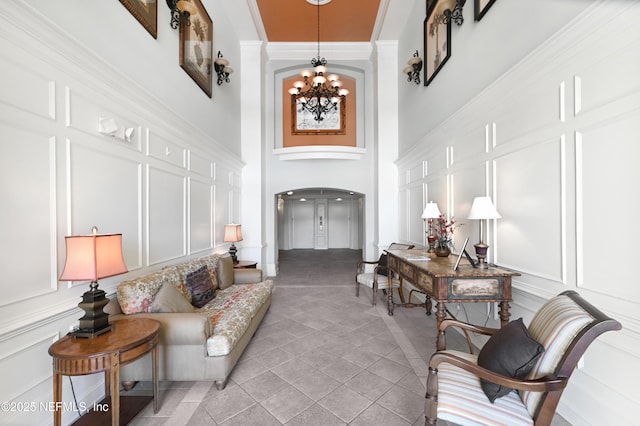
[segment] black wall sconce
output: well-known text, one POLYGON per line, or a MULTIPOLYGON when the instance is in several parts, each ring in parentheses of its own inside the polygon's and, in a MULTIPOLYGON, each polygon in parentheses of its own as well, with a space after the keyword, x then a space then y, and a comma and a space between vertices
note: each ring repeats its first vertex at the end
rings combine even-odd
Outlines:
POLYGON ((166 0, 168 6, 171 11, 171 20, 170 22, 171 28, 176 29, 178 28, 181 22, 188 26, 190 23, 190 15, 197 11, 196 10, 193 4, 186 0, 166 0))
POLYGON ((229 75, 235 71, 229 67, 229 61, 223 57, 220 51, 218 51, 217 57, 214 63, 214 68, 217 74, 217 85, 222 85, 223 82, 229 83, 230 81, 229 75))
POLYGON ((439 5, 440 10, 442 10, 442 23, 447 24, 451 21, 455 22, 458 26, 463 24, 464 20, 462 13, 466 0, 443 0, 439 5))
POLYGON ((407 81, 409 82, 413 81, 416 84, 420 84, 420 72, 422 69, 423 62, 419 55, 418 50, 416 50, 411 59, 406 63, 409 65, 405 67, 402 72, 408 76, 407 81))

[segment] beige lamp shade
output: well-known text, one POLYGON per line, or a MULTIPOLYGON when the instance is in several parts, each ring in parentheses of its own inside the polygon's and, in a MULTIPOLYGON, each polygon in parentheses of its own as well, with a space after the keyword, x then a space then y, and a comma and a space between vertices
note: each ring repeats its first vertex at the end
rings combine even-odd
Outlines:
POLYGON ((437 203, 431 202, 429 202, 425 207, 421 217, 424 219, 437 218, 441 215, 441 213, 438 207, 437 203))
POLYGON ((109 277, 128 272, 124 259, 122 249, 122 234, 106 234, 102 235, 92 234, 94 235, 76 236, 71 236, 65 237, 66 249, 66 259, 63 271, 59 281, 96 281, 101 278, 109 277))
POLYGON ((242 241, 243 239, 241 228, 241 224, 230 224, 226 225, 225 224, 224 242, 235 242, 242 241))

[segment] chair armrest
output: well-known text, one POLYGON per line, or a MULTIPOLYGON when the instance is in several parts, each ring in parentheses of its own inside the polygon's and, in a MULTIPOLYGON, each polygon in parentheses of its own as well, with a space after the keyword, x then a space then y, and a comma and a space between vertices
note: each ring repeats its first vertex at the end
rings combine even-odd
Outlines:
POLYGON ((555 377, 547 376, 532 380, 521 379, 517 379, 495 373, 467 360, 457 356, 449 352, 436 352, 431 357, 429 363, 430 375, 432 370, 437 370, 438 365, 442 363, 449 363, 473 374, 478 377, 503 386, 522 391, 543 392, 549 392, 558 391, 564 389, 568 382, 568 378, 564 377, 555 377))
POLYGON ((364 265, 369 264, 378 264, 378 261, 368 261, 362 260, 358 262, 357 266, 357 270, 356 275, 364 272, 364 265))
POLYGON ((234 284, 247 284, 261 282, 262 280, 262 270, 255 268, 249 268, 245 269, 234 269, 234 284))
POLYGON ((499 329, 480 326, 455 320, 448 319, 441 322, 439 326, 439 330, 442 331, 449 327, 456 327, 476 333, 487 335, 492 335, 496 333, 499 329))
POLYGON ((441 322, 439 326, 439 331, 445 332, 443 331, 449 327, 456 327, 461 328, 465 336, 469 349, 469 354, 474 354, 473 344, 469 335, 469 331, 480 334, 487 335, 492 335, 500 329, 478 326, 473 324, 467 323, 461 321, 448 319, 441 322))

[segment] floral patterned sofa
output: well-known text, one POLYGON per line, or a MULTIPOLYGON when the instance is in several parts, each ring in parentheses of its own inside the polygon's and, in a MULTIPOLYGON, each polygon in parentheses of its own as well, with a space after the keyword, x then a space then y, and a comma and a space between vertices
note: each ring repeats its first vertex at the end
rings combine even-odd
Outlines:
MULTIPOLYGON (((157 319, 161 324, 159 367, 159 379, 172 381, 213 380, 219 390, 225 387, 228 377, 270 306, 273 284, 271 280, 262 281, 262 271, 258 269, 234 269, 231 258, 226 255, 214 254, 169 267, 157 272, 119 283, 117 290, 117 299, 113 299, 105 309, 113 321, 126 315, 157 319), (206 280, 205 291, 200 284, 206 280)), ((121 380, 125 382, 146 381, 151 380, 151 357, 144 358, 121 369, 121 380)))

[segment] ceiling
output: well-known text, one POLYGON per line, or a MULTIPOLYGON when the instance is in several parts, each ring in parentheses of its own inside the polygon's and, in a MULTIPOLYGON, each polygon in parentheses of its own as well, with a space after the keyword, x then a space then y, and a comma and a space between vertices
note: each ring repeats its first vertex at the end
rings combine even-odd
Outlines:
MULTIPOLYGON (((332 0, 320 6, 320 41, 327 42, 368 42, 372 40, 381 0, 332 0)), ((310 3, 305 0, 256 0, 262 22, 264 27, 268 42, 312 42, 318 40, 318 6, 310 3)))

